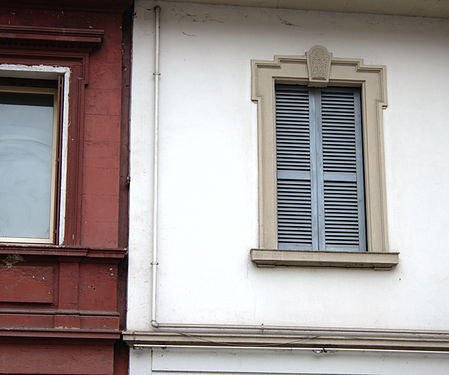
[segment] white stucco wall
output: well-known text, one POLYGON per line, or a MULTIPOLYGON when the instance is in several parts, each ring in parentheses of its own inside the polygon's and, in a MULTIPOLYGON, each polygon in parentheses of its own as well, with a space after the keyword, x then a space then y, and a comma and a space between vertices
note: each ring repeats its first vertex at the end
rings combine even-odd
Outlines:
POLYGON ((330 351, 326 353, 316 353, 312 351, 301 351, 291 352, 287 351, 255 350, 236 351, 224 350, 180 350, 170 349, 166 350, 156 349, 153 354, 152 372, 156 374, 160 373, 165 375, 210 374, 219 374, 264 375, 289 374, 293 375, 328 374, 362 375, 375 374, 391 375, 406 374, 447 374, 448 364, 447 355, 428 355, 421 353, 390 353, 368 352, 348 352, 330 351))
MULTIPOLYGON (((159 322, 266 324, 335 327, 359 327, 449 330, 449 254, 447 250, 449 214, 449 146, 449 24, 447 20, 200 5, 161 2, 161 41, 159 247, 158 317, 159 322), (325 45, 335 57, 363 57, 365 64, 386 65, 389 107, 384 112, 385 151, 390 248, 400 252, 400 264, 392 271, 296 268, 258 269, 249 260, 249 249, 258 246, 257 106, 250 101, 251 59, 272 59, 275 54, 302 55, 315 44, 325 45)), ((128 330, 144 330, 150 327, 151 291, 151 263, 153 115, 152 109, 154 1, 136 1, 134 28, 131 133, 131 178, 128 313, 128 330)))

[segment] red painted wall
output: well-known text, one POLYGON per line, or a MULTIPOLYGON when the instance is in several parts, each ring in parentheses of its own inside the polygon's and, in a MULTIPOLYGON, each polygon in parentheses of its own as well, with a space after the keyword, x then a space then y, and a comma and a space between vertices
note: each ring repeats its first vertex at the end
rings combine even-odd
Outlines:
MULTIPOLYGON (((103 42, 87 54, 88 59, 82 63, 87 70, 84 77, 73 75, 71 89, 82 78, 84 83, 76 94, 80 103, 70 103, 70 111, 77 111, 76 122, 79 132, 74 140, 79 156, 68 160, 68 169, 73 171, 74 187, 68 198, 66 219, 70 228, 76 228, 61 246, 12 245, 0 244, 0 374, 127 374, 128 349, 120 341, 120 328, 124 328, 126 268, 125 248, 127 241, 127 159, 129 91, 130 16, 124 18, 123 11, 130 5, 125 1, 114 1, 118 9, 104 12, 90 9, 54 9, 47 0, 43 8, 38 0, 31 6, 22 7, 18 1, 0 7, 0 25, 33 26, 59 28, 104 29, 103 42)), ((2 62, 14 62, 14 54, 8 55, 8 47, 0 43, 0 50, 6 53, 2 62)), ((22 60, 34 64, 39 58, 27 58, 22 60)), ((81 63, 76 63, 77 68, 81 73, 81 63)), ((76 6, 76 2, 69 2, 71 7, 76 6)))
POLYGON ((82 246, 118 247, 118 235, 120 155, 121 100, 122 96, 122 13, 107 13, 61 10, 19 8, 3 8, 0 12, 0 24, 88 29, 104 29, 104 40, 101 46, 90 54, 88 72, 88 84, 85 90, 84 105, 84 133, 80 140, 84 149, 83 160, 81 202, 81 235, 80 242, 82 246))

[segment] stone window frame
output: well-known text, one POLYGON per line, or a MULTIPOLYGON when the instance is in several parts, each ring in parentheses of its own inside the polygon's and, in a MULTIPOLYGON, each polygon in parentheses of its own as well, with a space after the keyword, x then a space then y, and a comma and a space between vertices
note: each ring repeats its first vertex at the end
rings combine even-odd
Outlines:
POLYGON ((281 266, 318 266, 390 269, 398 263, 398 253, 389 251, 388 239, 383 136, 383 109, 387 108, 386 67, 381 65, 364 65, 363 59, 335 58, 322 46, 314 46, 303 56, 274 56, 274 61, 252 60, 252 101, 257 103, 258 129, 259 187, 259 249, 251 249, 251 259, 258 266, 264 267, 281 266), (318 87, 334 86, 349 87, 361 87, 361 102, 364 164, 367 252, 357 252, 277 250, 276 167, 274 99, 275 83, 296 84, 318 87))

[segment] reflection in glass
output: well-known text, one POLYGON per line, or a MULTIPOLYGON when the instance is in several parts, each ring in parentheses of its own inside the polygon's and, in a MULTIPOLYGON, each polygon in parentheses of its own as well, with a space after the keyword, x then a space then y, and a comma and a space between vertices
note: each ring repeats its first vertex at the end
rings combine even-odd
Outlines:
POLYGON ((9 92, 0 92, 0 237, 29 238, 49 239, 50 234, 51 194, 52 177, 53 99, 53 94, 37 94, 9 92))

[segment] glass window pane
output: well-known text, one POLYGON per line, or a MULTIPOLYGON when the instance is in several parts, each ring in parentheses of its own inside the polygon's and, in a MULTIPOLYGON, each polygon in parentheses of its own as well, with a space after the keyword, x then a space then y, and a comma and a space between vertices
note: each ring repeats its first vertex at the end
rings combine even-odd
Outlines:
POLYGON ((52 169, 53 98, 52 94, 37 94, 0 92, 0 237, 37 238, 50 238, 50 229, 52 169))

